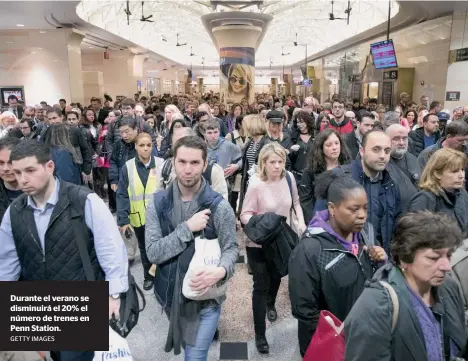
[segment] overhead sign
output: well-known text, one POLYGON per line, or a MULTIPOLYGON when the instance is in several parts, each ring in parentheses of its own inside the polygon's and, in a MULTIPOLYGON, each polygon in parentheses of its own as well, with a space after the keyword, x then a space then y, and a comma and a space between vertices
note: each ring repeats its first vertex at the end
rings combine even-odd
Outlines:
POLYGON ((358 74, 354 75, 350 75, 348 78, 349 82, 360 82, 362 81, 362 77, 361 74, 358 74))
POLYGON ((460 91, 447 91, 446 94, 446 101, 460 101, 460 91))
POLYGON ((397 80, 398 78, 398 70, 390 70, 392 71, 387 71, 383 72, 383 79, 386 80, 397 80))
POLYGON ((450 50, 449 55, 449 63, 459 62, 464 61, 468 61, 468 48, 460 48, 462 49, 450 50))

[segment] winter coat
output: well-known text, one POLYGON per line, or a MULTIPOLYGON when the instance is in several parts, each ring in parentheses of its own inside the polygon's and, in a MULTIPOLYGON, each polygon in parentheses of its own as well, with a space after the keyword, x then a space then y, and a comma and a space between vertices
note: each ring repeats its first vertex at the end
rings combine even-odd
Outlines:
POLYGON ((58 147, 51 147, 51 155, 55 165, 55 175, 60 179, 64 181, 78 185, 82 185, 82 180, 80 167, 75 162, 73 156, 70 151, 64 148, 58 147))
POLYGON ((460 189, 451 196, 444 191, 443 191, 438 195, 428 191, 421 191, 415 194, 411 200, 408 207, 408 212, 414 212, 426 210, 433 212, 445 214, 457 222, 463 232, 468 233, 468 192, 464 189, 460 189))
POLYGON ((272 260, 276 267, 278 274, 282 277, 288 275, 288 263, 291 253, 298 243, 298 236, 291 227, 287 224, 286 217, 278 215, 272 212, 268 212, 264 214, 252 216, 247 224, 244 228, 244 232, 251 241, 261 245, 267 259, 272 260))
MULTIPOLYGON (((372 281, 367 284, 362 294, 353 307, 346 320, 344 329, 346 346, 345 361, 391 361, 427 361, 427 356, 424 335, 411 300, 410 291, 403 275, 399 268, 392 264, 388 264, 377 271, 372 281), (392 333, 393 304, 387 290, 377 281, 381 280, 387 282, 393 287, 398 297, 399 310, 397 324, 392 333)), ((467 341, 467 335, 465 326, 463 304, 457 284, 450 276, 447 276, 442 285, 434 288, 435 304, 432 308, 433 313, 439 314, 441 332, 443 339, 444 360, 449 361, 451 349, 450 342, 454 343, 460 351, 457 355, 462 355, 467 341)))
MULTIPOLYGON (((418 157, 421 152, 425 149, 424 144, 424 138, 425 134, 424 131, 424 127, 422 127, 417 129, 410 132, 409 135, 410 140, 411 138, 412 144, 412 154, 418 157)), ((441 136, 441 134, 438 130, 435 134, 435 142, 437 143, 441 136)))
POLYGON ((364 231, 359 235, 359 247, 357 255, 349 251, 338 241, 336 237, 321 227, 313 227, 309 226, 298 245, 292 253, 289 262, 289 293, 291 301, 292 314, 299 322, 299 339, 301 355, 304 354, 317 327, 321 310, 327 310, 334 314, 337 318, 343 321, 364 289, 366 281, 373 277, 375 266, 368 254, 362 248, 369 243, 368 233, 364 231))

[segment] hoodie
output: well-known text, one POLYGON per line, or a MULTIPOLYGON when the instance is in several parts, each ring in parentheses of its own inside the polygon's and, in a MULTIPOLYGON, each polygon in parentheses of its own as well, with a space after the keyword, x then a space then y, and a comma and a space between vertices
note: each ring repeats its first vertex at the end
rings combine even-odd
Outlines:
POLYGON ((324 210, 316 213, 309 225, 307 230, 312 234, 316 234, 319 229, 321 229, 336 238, 340 243, 347 251, 351 252, 355 255, 359 254, 358 253, 359 247, 359 233, 353 233, 353 239, 351 243, 347 241, 340 235, 334 231, 334 230, 328 222, 329 218, 329 210, 324 210))
MULTIPOLYGON (((350 133, 354 131, 354 127, 350 119, 345 117, 343 121, 341 123, 337 123, 335 119, 331 117, 330 123, 329 123, 327 128, 331 129, 335 129, 340 135, 342 135, 350 133)), ((321 131, 323 131, 324 127, 322 125, 321 127, 321 131)))
POLYGON ((239 147, 232 143, 220 137, 217 144, 212 148, 209 145, 208 150, 208 161, 216 163, 224 169, 231 164, 237 164, 240 170, 242 167, 242 153, 239 147))

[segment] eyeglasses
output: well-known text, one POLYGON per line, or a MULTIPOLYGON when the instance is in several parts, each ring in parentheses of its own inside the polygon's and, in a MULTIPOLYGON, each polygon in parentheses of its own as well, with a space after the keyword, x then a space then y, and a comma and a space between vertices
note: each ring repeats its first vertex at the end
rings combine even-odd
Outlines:
POLYGON ((234 83, 238 82, 242 86, 246 84, 246 79, 243 77, 239 78, 236 76, 231 76, 229 79, 230 83, 234 83))

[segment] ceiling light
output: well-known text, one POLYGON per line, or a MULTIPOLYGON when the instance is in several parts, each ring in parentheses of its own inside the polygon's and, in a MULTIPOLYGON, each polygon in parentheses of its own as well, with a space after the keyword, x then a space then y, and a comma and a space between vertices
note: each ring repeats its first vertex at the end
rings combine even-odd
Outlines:
POLYGON ((45 30, 41 30, 40 32, 41 34, 45 34, 47 32, 45 30))
POLYGON ((8 41, 5 43, 10 44, 14 44, 14 42, 12 41, 8 41))
POLYGON ((31 54, 36 54, 36 52, 32 52, 31 54))
POLYGON ((24 27, 24 24, 16 24, 17 27, 24 27))
POLYGON ((95 48, 92 46, 87 47, 90 49, 95 48))

